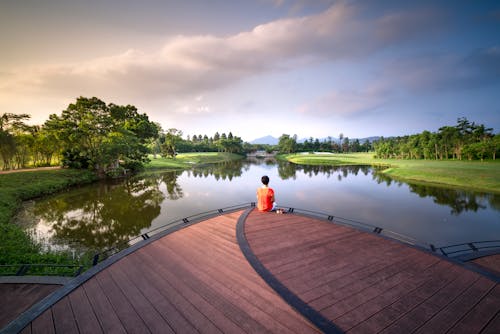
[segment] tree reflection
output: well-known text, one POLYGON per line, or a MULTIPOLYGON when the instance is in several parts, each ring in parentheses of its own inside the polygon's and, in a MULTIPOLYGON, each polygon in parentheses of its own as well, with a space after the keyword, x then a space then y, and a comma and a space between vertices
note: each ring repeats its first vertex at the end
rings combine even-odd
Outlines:
POLYGON ((490 203, 491 208, 498 210, 500 209, 500 195, 485 194, 462 190, 434 186, 422 184, 407 183, 393 179, 385 174, 377 172, 373 172, 373 177, 379 184, 384 183, 390 186, 395 182, 399 185, 408 184, 409 190, 423 198, 427 197, 431 197, 436 204, 449 206, 451 209, 451 214, 456 215, 469 211, 476 212, 480 209, 487 209, 486 200, 490 203))
POLYGON ((160 214, 160 204, 165 198, 154 179, 130 179, 119 185, 115 185, 104 183, 89 189, 59 195, 49 200, 37 202, 34 207, 34 214, 45 221, 53 222, 53 244, 65 244, 69 241, 74 244, 92 250, 101 250, 123 243, 140 234, 141 230, 150 226, 152 221, 160 214))
POLYGON ((338 166, 316 165, 302 165, 290 163, 288 162, 278 161, 278 173, 280 177, 284 180, 289 179, 296 179, 296 173, 300 172, 312 178, 321 174, 329 178, 336 175, 337 178, 340 182, 343 178, 347 178, 350 174, 351 175, 357 176, 360 172, 366 175, 371 172, 371 167, 359 165, 360 166, 338 166))
POLYGON ((243 170, 248 170, 248 164, 245 165, 241 159, 236 161, 232 161, 216 164, 209 165, 201 167, 197 167, 192 170, 188 171, 188 175, 199 178, 213 176, 217 180, 227 180, 231 181, 232 179, 237 177, 241 177, 243 170))

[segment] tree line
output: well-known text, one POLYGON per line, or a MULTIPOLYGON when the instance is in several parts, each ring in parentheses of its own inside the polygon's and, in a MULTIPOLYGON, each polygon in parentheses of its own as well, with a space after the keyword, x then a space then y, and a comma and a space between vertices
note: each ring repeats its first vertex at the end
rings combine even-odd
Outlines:
POLYGON ((478 160, 491 159, 495 160, 496 156, 500 149, 500 134, 494 134, 492 128, 488 128, 484 125, 471 122, 464 117, 458 118, 456 126, 443 126, 436 132, 424 131, 418 134, 387 138, 382 138, 373 144, 376 153, 376 157, 381 158, 414 159, 423 159, 444 160, 448 159, 465 160, 478 160))
POLYGON ((333 139, 331 136, 321 141, 317 138, 315 139, 311 137, 300 144, 297 140, 297 135, 290 136, 289 134, 284 134, 280 136, 278 144, 275 148, 281 153, 286 153, 284 154, 299 152, 331 152, 338 153, 361 152, 368 152, 373 149, 372 144, 369 140, 365 140, 362 144, 359 139, 351 140, 340 133, 338 141, 333 139))
POLYGON ((2 169, 16 169, 31 166, 38 167, 42 166, 59 165, 75 168, 93 170, 101 176, 114 176, 141 169, 144 162, 148 161, 148 153, 159 154, 165 157, 174 157, 179 152, 214 151, 236 153, 244 153, 242 138, 232 134, 216 133, 212 137, 197 135, 183 139, 182 131, 172 128, 164 131, 158 123, 152 122, 146 114, 140 114, 134 105, 119 105, 112 103, 108 104, 98 98, 79 97, 58 115, 52 113, 44 124, 33 126, 26 124, 31 115, 6 113, 0 115, 0 160, 2 169))
POLYGON ((183 132, 175 128, 171 128, 166 131, 161 131, 159 136, 150 146, 152 154, 159 154, 165 157, 174 157, 177 153, 200 152, 224 152, 240 154, 245 153, 245 150, 243 141, 240 137, 232 135, 232 132, 219 134, 217 131, 213 136, 203 135, 188 135, 186 139, 182 138, 183 132))
POLYGON ((0 153, 2 161, 3 169, 20 168, 30 166, 48 166, 55 163, 70 167, 95 170, 99 175, 122 173, 127 170, 138 170, 147 158, 149 141, 158 137, 158 127, 155 123, 151 122, 146 114, 140 114, 135 106, 129 105, 123 106, 105 102, 95 97, 91 98, 79 97, 76 102, 70 104, 60 115, 52 114, 43 125, 30 126, 25 123, 31 116, 24 114, 18 115, 7 113, 0 116, 0 153))

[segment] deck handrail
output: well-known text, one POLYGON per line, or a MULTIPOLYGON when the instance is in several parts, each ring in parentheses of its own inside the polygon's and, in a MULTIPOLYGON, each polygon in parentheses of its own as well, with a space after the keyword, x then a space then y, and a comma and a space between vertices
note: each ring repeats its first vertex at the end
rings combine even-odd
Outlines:
POLYGON ((69 272, 44 272, 45 275, 50 276, 71 276, 75 277, 81 274, 85 266, 78 264, 79 265, 61 264, 42 263, 34 264, 29 264, 25 263, 23 264, 6 264, 0 265, 0 275, 5 276, 26 276, 31 269, 59 268, 65 268, 73 271, 69 272), (3 272, 7 268, 14 268, 9 272, 3 272))
POLYGON ((438 248, 441 253, 446 256, 453 257, 460 257, 467 254, 481 252, 486 250, 490 250, 497 249, 500 251, 500 240, 487 240, 483 241, 477 241, 462 243, 440 247, 438 248))
POLYGON ((256 206, 254 202, 249 203, 239 204, 227 207, 207 211, 191 215, 183 218, 177 219, 157 227, 114 246, 97 253, 93 256, 92 265, 94 266, 110 256, 126 248, 134 244, 140 241, 149 239, 154 236, 168 229, 184 225, 186 226, 200 221, 209 217, 254 206, 256 206))
MULTIPOLYGON (((407 235, 383 228, 377 226, 372 224, 321 212, 285 206, 279 206, 289 213, 300 213, 305 215, 328 220, 343 225, 355 228, 360 229, 366 232, 378 234, 411 245, 426 249, 447 257, 459 257, 479 250, 490 249, 498 249, 500 252, 500 240, 467 242, 455 245, 437 247, 433 244, 416 239, 407 235), (448 251, 446 250, 453 247, 469 245, 468 249, 456 251, 448 251), (490 243, 497 242, 498 246, 481 246, 482 243, 490 243), (456 255, 451 254, 461 253, 456 255)), ((256 206, 256 202, 250 202, 217 209, 211 210, 195 214, 169 222, 107 249, 95 254, 92 261, 92 265, 95 265, 103 260, 127 247, 122 246, 130 246, 142 240, 146 240, 159 233, 168 229, 184 225, 190 225, 212 216, 232 211, 256 206)))
POLYGON ((452 245, 437 247, 431 243, 421 241, 409 236, 373 225, 368 223, 362 222, 355 220, 332 215, 325 213, 305 209, 301 209, 290 207, 283 207, 289 212, 300 212, 310 216, 325 218, 330 221, 334 221, 339 224, 357 228, 365 231, 383 235, 400 241, 405 243, 429 250, 435 253, 440 252, 441 255, 451 258, 460 259, 466 261, 473 258, 481 256, 482 254, 489 255, 488 253, 500 253, 500 240, 490 240, 466 242, 452 245), (462 247, 457 250, 449 250, 456 247, 462 247), (485 244, 489 244, 491 243, 495 243, 495 245, 482 245, 485 244))

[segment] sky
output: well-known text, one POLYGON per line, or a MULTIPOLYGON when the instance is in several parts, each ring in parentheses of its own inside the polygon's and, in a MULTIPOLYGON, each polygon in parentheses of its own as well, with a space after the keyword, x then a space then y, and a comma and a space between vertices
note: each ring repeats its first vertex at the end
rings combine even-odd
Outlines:
POLYGON ((0 113, 30 113, 32 124, 43 124, 51 114, 59 114, 80 96, 97 97, 108 103, 135 106, 165 129, 176 128, 186 135, 230 132, 246 141, 268 135, 296 134, 300 138, 346 137, 397 136, 437 130, 443 125, 455 125, 459 116, 493 128, 495 133, 500 133, 500 1, 405 1, 387 0, 359 1, 339 0, 191 0, 187 1, 153 0, 136 1, 128 0, 0 0, 0 113))

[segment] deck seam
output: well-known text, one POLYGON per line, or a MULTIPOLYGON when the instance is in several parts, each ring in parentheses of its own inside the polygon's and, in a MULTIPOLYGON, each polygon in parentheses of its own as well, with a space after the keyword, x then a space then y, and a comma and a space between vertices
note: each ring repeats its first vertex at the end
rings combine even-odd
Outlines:
POLYGON ((236 228, 236 234, 238 243, 243 254, 250 264, 266 283, 291 306, 319 329, 325 333, 330 333, 335 334, 344 333, 341 329, 310 306, 281 283, 270 271, 266 269, 253 252, 246 238, 244 229, 247 217, 252 212, 253 208, 249 208, 239 217, 236 228))

